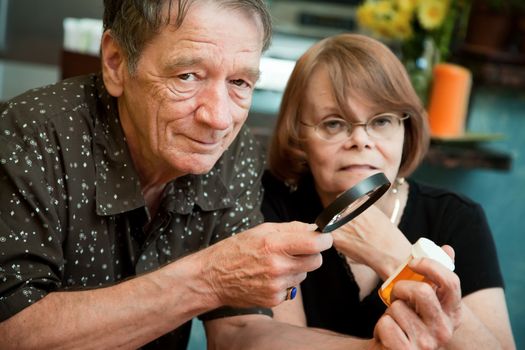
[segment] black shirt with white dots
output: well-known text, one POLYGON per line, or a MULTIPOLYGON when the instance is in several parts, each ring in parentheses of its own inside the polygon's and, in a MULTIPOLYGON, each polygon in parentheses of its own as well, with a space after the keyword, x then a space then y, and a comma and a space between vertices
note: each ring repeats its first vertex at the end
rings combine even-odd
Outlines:
MULTIPOLYGON (((69 79, 53 85, 29 91, 3 104, 0 114, 0 321, 5 320, 44 297, 48 292, 103 287, 156 268, 262 222, 260 211, 261 193, 260 178, 265 163, 255 140, 244 126, 233 143, 209 173, 202 175, 189 175, 176 179, 165 187, 157 214, 150 218, 119 120, 115 99, 108 94, 99 74, 69 79)), ((170 348, 185 348, 191 327, 188 323, 146 348, 165 348, 169 341, 170 348)), ((207 314, 205 318, 246 313, 271 313, 264 309, 237 310, 224 308, 207 314)))

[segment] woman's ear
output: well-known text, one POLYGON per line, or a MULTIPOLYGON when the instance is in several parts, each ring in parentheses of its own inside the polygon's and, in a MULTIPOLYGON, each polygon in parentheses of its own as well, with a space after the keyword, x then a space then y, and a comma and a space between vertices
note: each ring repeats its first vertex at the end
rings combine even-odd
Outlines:
POLYGON ((109 94, 115 97, 119 97, 123 91, 124 74, 126 73, 127 65, 125 57, 119 44, 112 36, 110 30, 106 30, 103 34, 101 43, 102 70, 104 83, 109 94))

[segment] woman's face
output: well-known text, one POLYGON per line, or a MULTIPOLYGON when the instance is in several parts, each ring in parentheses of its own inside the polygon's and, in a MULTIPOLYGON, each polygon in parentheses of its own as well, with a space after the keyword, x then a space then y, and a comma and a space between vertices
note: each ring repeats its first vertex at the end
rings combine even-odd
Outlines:
MULTIPOLYGON (((364 126, 354 126, 350 134, 337 141, 322 139, 316 132, 314 127, 301 126, 301 135, 305 138, 302 146, 315 181, 318 194, 325 206, 331 202, 340 194, 368 176, 382 171, 391 182, 396 178, 401 161, 404 138, 404 127, 402 122, 388 137, 373 137, 366 132, 364 126)), ((392 111, 384 110, 379 106, 366 105, 360 98, 349 98, 345 101, 353 115, 349 116, 344 116, 336 101, 328 71, 321 66, 315 69, 309 80, 302 105, 301 122, 310 125, 317 125, 323 121, 330 131, 346 122, 359 123, 365 123, 374 117, 392 111)))

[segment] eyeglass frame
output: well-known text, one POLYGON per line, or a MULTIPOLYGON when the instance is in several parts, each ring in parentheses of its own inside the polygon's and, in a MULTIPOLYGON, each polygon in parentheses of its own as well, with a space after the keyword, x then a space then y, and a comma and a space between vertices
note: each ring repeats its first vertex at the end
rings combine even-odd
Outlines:
MULTIPOLYGON (((398 121, 399 126, 403 121, 408 119, 411 117, 409 113, 404 113, 401 117, 393 112, 386 112, 375 115, 365 122, 352 122, 340 117, 335 119, 339 119, 345 122, 347 127, 346 133, 348 138, 354 130, 354 127, 358 126, 362 126, 369 137, 376 139, 379 139, 373 136, 368 132, 368 128, 369 122, 380 116, 387 115, 395 116, 398 121)), ((306 123, 299 119, 299 123, 304 126, 314 128, 314 132, 320 139, 324 141, 336 143, 341 142, 345 139, 343 139, 336 141, 324 138, 319 134, 318 129, 321 124, 326 120, 324 119, 318 123, 313 125, 306 123)))

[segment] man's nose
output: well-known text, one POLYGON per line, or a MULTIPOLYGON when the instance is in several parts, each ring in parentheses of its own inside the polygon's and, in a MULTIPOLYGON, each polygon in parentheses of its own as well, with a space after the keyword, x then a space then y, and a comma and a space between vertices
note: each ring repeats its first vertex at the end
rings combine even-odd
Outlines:
POLYGON ((226 130, 232 125, 232 117, 230 107, 230 96, 226 84, 216 83, 215 84, 211 84, 205 88, 200 97, 199 106, 197 110, 196 117, 199 121, 208 125, 213 129, 218 130, 226 130))

